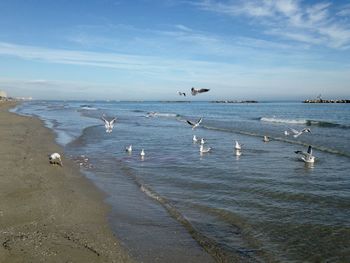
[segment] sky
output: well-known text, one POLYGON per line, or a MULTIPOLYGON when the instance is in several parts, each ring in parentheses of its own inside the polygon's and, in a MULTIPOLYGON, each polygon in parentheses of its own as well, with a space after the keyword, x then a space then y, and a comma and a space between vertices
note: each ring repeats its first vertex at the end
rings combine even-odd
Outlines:
POLYGON ((344 0, 330 1, 300 0, 93 0, 80 1, 76 0, 0 0, 0 90, 4 90, 12 97, 30 96, 35 99, 114 100, 182 100, 177 91, 188 92, 187 100, 219 100, 223 99, 242 100, 289 100, 314 98, 320 94, 325 98, 350 98, 350 1, 344 0), (193 96, 189 95, 191 87, 211 89, 208 93, 193 96))

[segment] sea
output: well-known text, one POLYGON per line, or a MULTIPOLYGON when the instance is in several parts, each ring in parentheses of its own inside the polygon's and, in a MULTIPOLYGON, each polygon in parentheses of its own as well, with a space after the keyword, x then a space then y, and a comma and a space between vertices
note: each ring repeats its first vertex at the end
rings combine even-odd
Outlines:
POLYGON ((19 105, 13 111, 19 114, 39 117, 56 135, 56 140, 63 148, 65 158, 70 158, 80 166, 82 173, 107 195, 105 202, 111 206, 108 219, 114 233, 137 262, 350 262, 350 104, 308 104, 296 102, 222 103, 185 101, 171 102, 139 101, 135 102, 111 101, 28 101, 19 105), (316 158, 313 164, 304 163, 294 151, 306 151, 310 144, 313 149, 313 154, 316 158), (117 117, 113 132, 107 133, 101 118, 103 114, 107 120, 117 117), (212 149, 207 153, 200 153, 198 143, 192 142, 193 135, 206 141, 204 146, 212 149), (295 138, 291 135, 285 135, 283 131, 298 130, 309 128, 312 133, 304 133, 295 138), (202 118, 201 124, 193 130, 186 120, 195 122, 202 118), (234 149, 235 140, 242 144, 242 149, 238 155, 234 149), (124 149, 131 144, 134 151, 130 153, 124 149), (146 154, 143 158, 139 155, 143 148, 146 154), (262 141, 265 135, 269 137, 269 142, 262 141))

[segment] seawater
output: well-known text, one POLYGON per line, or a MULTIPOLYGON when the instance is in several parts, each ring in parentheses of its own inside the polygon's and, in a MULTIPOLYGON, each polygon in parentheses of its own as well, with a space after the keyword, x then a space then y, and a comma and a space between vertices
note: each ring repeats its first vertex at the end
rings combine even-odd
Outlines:
MULTIPOLYGON (((56 132, 58 141, 74 160, 83 155, 88 158, 89 166, 81 166, 86 175, 108 194, 107 202, 111 204, 110 223, 117 235, 136 258, 143 262, 165 262, 187 247, 195 246, 190 239, 194 240, 219 262, 317 262, 350 262, 350 176, 350 104, 314 104, 269 102, 253 104, 222 104, 206 102, 177 103, 163 102, 126 102, 34 101, 21 104, 15 111, 21 114, 35 115, 44 120, 47 126, 56 132), (300 161, 294 151, 307 149, 308 144, 313 146, 316 162, 312 165, 307 165, 300 161), (207 147, 213 147, 209 154, 199 154, 199 145, 192 142, 193 134, 205 138, 207 147), (104 113, 108 118, 117 117, 117 122, 112 133, 106 133, 101 118, 104 113), (303 134, 297 138, 284 135, 284 131, 291 128, 300 130, 305 127, 311 128, 311 133, 303 134), (204 122, 193 131, 185 120, 197 121, 201 116, 204 122), (235 139, 243 144, 242 154, 238 157, 233 149, 235 139), (125 153, 125 147, 133 144, 133 153, 125 153), (263 135, 268 135, 272 141, 266 143, 262 142, 263 135), (138 153, 145 148, 146 155, 143 160, 138 153), (153 117, 147 117, 147 112, 157 112, 153 117)), ((190 253, 182 255, 184 261, 195 262, 197 257, 203 262, 211 260, 190 253)))

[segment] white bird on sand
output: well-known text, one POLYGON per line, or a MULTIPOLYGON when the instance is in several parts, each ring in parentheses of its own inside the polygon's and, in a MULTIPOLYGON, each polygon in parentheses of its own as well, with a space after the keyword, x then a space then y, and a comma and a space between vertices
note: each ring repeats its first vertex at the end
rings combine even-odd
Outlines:
POLYGON ((191 89, 191 94, 194 96, 200 93, 208 92, 210 89, 195 89, 193 86, 191 89))
POLYGON ((145 153, 144 149, 142 149, 140 155, 142 157, 146 156, 145 155, 145 153))
POLYGON ((60 154, 58 153, 51 153, 53 154, 49 155, 49 158, 50 164, 57 164, 61 166, 63 166, 63 165, 60 154))
POLYGON ((201 118, 195 123, 188 120, 186 120, 188 124, 190 124, 192 126, 192 130, 193 130, 198 127, 201 122, 202 122, 202 118, 201 118))
POLYGON ((241 150, 242 146, 242 144, 239 144, 238 141, 235 141, 235 150, 241 150))
POLYGON ((104 114, 101 118, 104 122, 105 123, 106 133, 111 133, 113 129, 115 121, 116 121, 116 117, 114 118, 110 121, 109 121, 104 118, 104 114))
POLYGON ((313 146, 309 145, 307 152, 299 151, 295 151, 296 154, 298 154, 302 155, 301 159, 306 163, 314 163, 315 159, 315 156, 312 155, 312 147, 313 146))
POLYGON ((127 152, 131 153, 132 151, 132 145, 130 145, 125 148, 126 152, 127 152))
POLYGON ((270 141, 269 137, 265 135, 263 138, 264 143, 265 142, 269 142, 270 141))
POLYGON ((185 96, 186 98, 186 93, 184 92, 177 91, 179 92, 177 93, 181 96, 185 96))
POLYGON ((305 133, 311 133, 311 130, 309 128, 305 128, 300 131, 294 129, 290 129, 290 130, 293 134, 293 137, 296 138, 302 134, 305 133))
POLYGON ((211 151, 211 147, 205 148, 202 143, 200 146, 199 152, 200 150, 200 153, 209 153, 207 152, 211 151))

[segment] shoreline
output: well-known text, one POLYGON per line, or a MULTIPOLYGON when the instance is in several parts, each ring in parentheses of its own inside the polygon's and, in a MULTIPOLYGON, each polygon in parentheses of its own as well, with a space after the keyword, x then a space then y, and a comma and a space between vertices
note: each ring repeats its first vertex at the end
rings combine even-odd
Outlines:
POLYGON ((81 174, 77 165, 63 156, 63 167, 49 165, 48 154, 54 152, 62 153, 62 148, 55 143, 53 132, 44 126, 42 121, 34 117, 21 116, 7 111, 19 102, 0 102, 0 108, 0 196, 1 200, 0 207, 0 262, 134 262, 113 234, 108 222, 108 213, 111 209, 104 201, 104 194, 90 181, 81 174))

